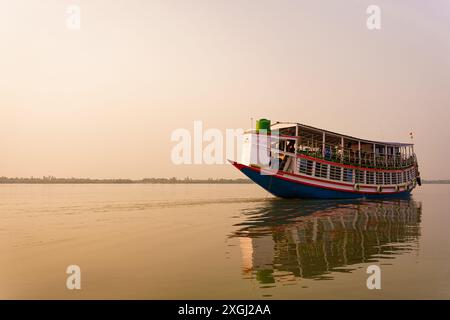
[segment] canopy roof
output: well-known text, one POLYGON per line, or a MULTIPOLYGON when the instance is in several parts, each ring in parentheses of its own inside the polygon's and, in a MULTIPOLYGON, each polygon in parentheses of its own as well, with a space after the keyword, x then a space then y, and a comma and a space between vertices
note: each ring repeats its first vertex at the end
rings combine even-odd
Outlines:
POLYGON ((347 139, 359 141, 363 143, 376 144, 394 146, 399 147, 403 147, 412 146, 415 144, 411 143, 390 142, 382 141, 377 141, 362 139, 347 135, 341 134, 326 130, 306 125, 300 123, 290 122, 276 122, 271 125, 272 126, 281 125, 294 126, 298 125, 299 127, 307 129, 318 132, 325 132, 325 134, 341 137, 347 139))

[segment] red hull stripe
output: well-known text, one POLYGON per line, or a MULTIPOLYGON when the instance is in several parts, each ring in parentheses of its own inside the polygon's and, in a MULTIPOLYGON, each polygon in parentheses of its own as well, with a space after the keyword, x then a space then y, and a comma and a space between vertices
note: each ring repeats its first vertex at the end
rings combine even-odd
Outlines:
MULTIPOLYGON (((393 192, 378 192, 364 191, 348 190, 336 188, 309 183, 303 181, 299 181, 295 179, 292 179, 288 177, 276 174, 274 176, 280 179, 292 182, 306 185, 330 190, 350 193, 363 194, 393 194, 402 192, 403 191, 393 192)), ((329 181, 321 180, 309 177, 301 176, 293 174, 284 173, 285 175, 290 176, 294 176, 307 179, 312 180, 334 184, 349 186, 353 186, 353 184, 347 184, 337 183, 329 181)), ((236 162, 231 162, 237 169, 241 170, 245 168, 258 172, 262 172, 260 168, 247 166, 236 162)), ((375 187, 369 187, 372 188, 377 188, 375 187)), ((360 185, 363 187, 365 185, 360 185)), ((391 188, 393 187, 388 187, 391 188)), ((407 190, 402 190, 405 191, 407 190)))
MULTIPOLYGON (((353 187, 355 185, 352 183, 348 183, 330 180, 327 180, 315 177, 305 175, 305 176, 300 175, 292 173, 288 173, 284 171, 279 170, 278 172, 282 174, 280 176, 286 175, 287 176, 291 176, 314 181, 325 183, 349 187, 353 187)), ((377 189, 377 186, 370 185, 364 184, 358 184, 362 187, 367 188, 377 189)), ((384 188, 394 188, 389 186, 384 188)), ((253 168, 258 169, 255 167, 250 167, 253 168)), ((248 167, 244 165, 243 165, 241 166, 248 167)))

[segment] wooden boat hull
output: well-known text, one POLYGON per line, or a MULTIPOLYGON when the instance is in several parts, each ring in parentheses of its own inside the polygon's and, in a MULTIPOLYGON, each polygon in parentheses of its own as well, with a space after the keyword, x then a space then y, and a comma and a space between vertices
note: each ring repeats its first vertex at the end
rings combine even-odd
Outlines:
POLYGON ((313 179, 283 172, 275 172, 271 174, 257 167, 249 166, 232 161, 230 161, 234 166, 249 178, 263 188, 275 196, 283 198, 304 198, 327 199, 344 199, 367 198, 390 198, 409 197, 412 189, 404 189, 397 191, 387 191, 379 192, 375 191, 353 190, 347 185, 330 183, 329 181, 321 181, 318 179, 313 179))

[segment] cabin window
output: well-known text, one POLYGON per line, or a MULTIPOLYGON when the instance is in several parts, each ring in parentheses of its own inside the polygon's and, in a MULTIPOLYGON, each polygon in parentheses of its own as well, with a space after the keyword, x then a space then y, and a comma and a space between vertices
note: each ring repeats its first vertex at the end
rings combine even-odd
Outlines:
POLYGON ((324 164, 317 162, 316 161, 315 174, 316 177, 327 178, 327 174, 328 166, 327 164, 324 164))
POLYGON ((369 184, 375 184, 375 175, 373 171, 367 171, 366 174, 366 183, 369 184))
POLYGON ((404 183, 408 181, 406 171, 403 171, 402 174, 402 183, 404 183))
POLYGON ((343 173, 343 180, 347 182, 353 182, 353 169, 344 168, 343 173))
POLYGON ((313 163, 313 161, 305 159, 300 159, 299 164, 299 169, 298 167, 299 172, 308 175, 312 175, 313 163))
POLYGON ((402 176, 402 172, 397 172, 397 179, 398 183, 403 183, 402 176))
POLYGON ((330 179, 335 180, 341 181, 342 169, 341 167, 334 166, 330 166, 330 179))
POLYGON ((357 170, 356 173, 355 179, 356 183, 363 183, 364 185, 365 181, 365 178, 364 173, 366 172, 359 170, 357 170))
POLYGON ((383 183, 383 173, 381 172, 376 172, 376 184, 378 185, 382 185, 383 183))
POLYGON ((389 172, 384 172, 384 183, 387 184, 391 184, 391 173, 389 172))
POLYGON ((398 173, 394 172, 392 174, 392 184, 396 184, 398 183, 397 178, 397 174, 398 173))

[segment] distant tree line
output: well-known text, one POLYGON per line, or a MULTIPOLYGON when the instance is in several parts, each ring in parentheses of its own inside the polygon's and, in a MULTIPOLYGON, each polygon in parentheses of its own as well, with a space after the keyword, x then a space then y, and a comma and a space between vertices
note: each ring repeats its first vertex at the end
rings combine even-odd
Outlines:
POLYGON ((422 180, 422 183, 427 184, 450 184, 450 180, 422 180))
POLYGON ((183 179, 179 179, 174 177, 170 178, 146 178, 138 180, 128 179, 101 179, 79 178, 59 178, 51 176, 46 176, 42 177, 16 178, 6 177, 0 177, 0 184, 140 184, 138 183, 145 184, 242 184, 251 183, 251 180, 243 178, 235 179, 212 178, 206 179, 194 179, 187 177, 183 179))
MULTIPOLYGON (((247 184, 253 182, 249 179, 244 178, 232 179, 217 178, 199 179, 194 179, 187 177, 183 179, 179 179, 174 177, 170 178, 147 178, 135 180, 131 179, 101 179, 79 178, 59 178, 52 176, 46 176, 42 177, 35 177, 23 178, 13 177, 0 177, 0 184, 140 184, 215 184, 247 184)), ((450 180, 421 180, 425 184, 450 184, 450 180)))

